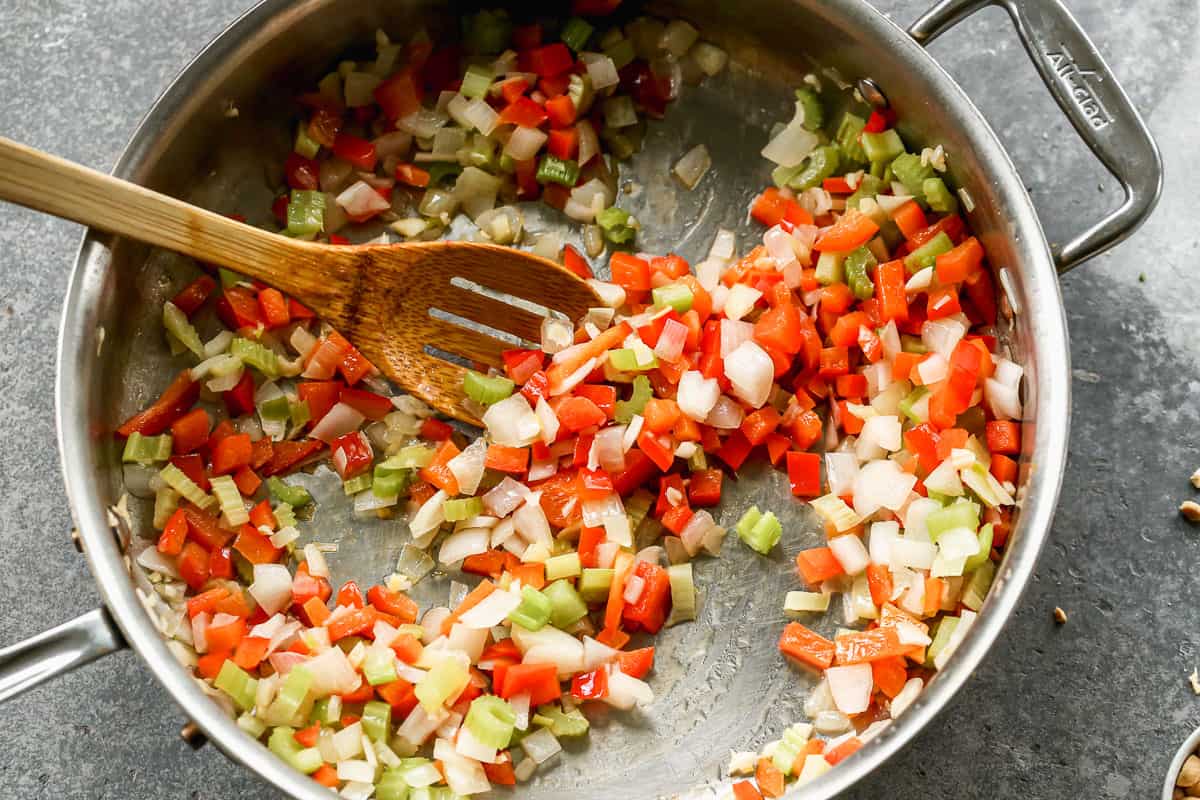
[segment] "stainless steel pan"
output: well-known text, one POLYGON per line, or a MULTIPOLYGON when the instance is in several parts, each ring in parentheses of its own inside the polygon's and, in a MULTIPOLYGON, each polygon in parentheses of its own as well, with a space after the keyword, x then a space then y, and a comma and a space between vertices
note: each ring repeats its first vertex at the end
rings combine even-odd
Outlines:
MULTIPOLYGON (((986 4, 986 0, 946 0, 903 31, 861 0, 742 0, 735 2, 666 3, 653 10, 688 18, 730 52, 739 66, 700 87, 689 87, 623 175, 643 187, 634 204, 647 229, 641 247, 695 258, 706 250, 716 226, 738 227, 745 243, 753 232, 744 222, 747 203, 768 177, 758 154, 772 122, 787 116, 789 92, 809 70, 860 88, 897 108, 909 142, 944 144, 955 184, 967 188, 976 206, 968 216, 999 273, 1007 343, 1027 370, 1020 513, 995 585, 969 638, 910 710, 852 758, 795 797, 830 797, 880 765, 931 720, 974 670, 1012 613, 1049 530, 1064 467, 1069 417, 1069 351, 1056 276, 1123 239, 1147 216, 1156 201, 1162 176, 1158 153, 1140 117, 1076 22, 1057 0, 1001 1, 1045 83, 1084 141, 1125 188, 1122 205, 1052 252, 1014 167, 976 107, 921 46, 986 4), (666 172, 684 150, 703 141, 714 155, 714 173, 693 193, 677 192, 666 172)), ((65 300, 57 380, 58 427, 66 484, 84 548, 106 607, 0 652, 0 699, 126 645, 135 648, 189 716, 223 751, 293 797, 330 796, 243 734, 175 661, 139 599, 125 548, 143 541, 108 511, 124 491, 112 427, 159 391, 170 368, 155 309, 194 267, 173 256, 90 232, 84 239, 65 300)), ((589 740, 528 788, 533 797, 704 796, 714 794, 730 749, 753 749, 799 718, 811 678, 781 664, 776 649, 782 593, 794 585, 790 556, 821 539, 819 526, 786 497, 781 477, 759 469, 738 479, 724 508, 726 524, 750 497, 786 511, 785 552, 769 563, 736 546, 698 570, 704 593, 702 620, 667 631, 654 681, 658 702, 642 717, 600 720, 589 740)), ((432 3, 316 0, 266 0, 232 25, 194 60, 149 112, 114 173, 223 212, 239 211, 264 224, 278 175, 265 162, 281 163, 288 148, 290 99, 353 45, 368 45, 377 26, 399 35, 423 23, 435 32, 455 19, 432 3)), ((333 578, 375 582, 390 570, 406 534, 402 522, 354 524, 330 472, 320 471, 306 480, 318 498, 320 538, 341 540, 333 578)), ((447 579, 422 582, 423 601, 445 601, 447 579)), ((131 503, 134 531, 147 531, 145 507, 131 503)), ((538 218, 529 227, 545 230, 555 222, 538 218)))

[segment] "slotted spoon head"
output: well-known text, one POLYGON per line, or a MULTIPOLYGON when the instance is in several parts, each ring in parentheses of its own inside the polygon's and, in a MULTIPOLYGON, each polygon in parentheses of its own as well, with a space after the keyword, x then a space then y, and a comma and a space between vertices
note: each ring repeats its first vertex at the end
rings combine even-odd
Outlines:
POLYGON ((466 368, 446 355, 486 367, 503 367, 502 351, 523 346, 540 346, 542 320, 552 313, 574 322, 600 301, 587 282, 553 261, 506 247, 481 243, 437 241, 422 243, 325 248, 321 260, 325 272, 310 285, 291 287, 297 296, 311 303, 314 311, 332 324, 390 379, 445 414, 476 425, 480 422, 464 405, 463 378, 466 368))

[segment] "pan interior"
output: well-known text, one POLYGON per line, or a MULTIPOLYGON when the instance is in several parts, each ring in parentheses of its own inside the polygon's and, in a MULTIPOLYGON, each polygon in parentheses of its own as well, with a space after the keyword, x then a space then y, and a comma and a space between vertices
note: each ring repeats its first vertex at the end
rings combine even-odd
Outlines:
MULTIPOLYGON (((792 90, 812 70, 827 82, 873 76, 899 113, 909 142, 943 144, 949 153, 951 179, 971 192, 977 208, 969 217, 993 264, 1008 267, 1015 297, 1024 292, 1010 221, 1015 215, 973 154, 965 133, 945 124, 946 117, 912 83, 896 79, 907 69, 900 56, 862 45, 852 14, 819 4, 750 2, 735 4, 672 4, 664 13, 686 17, 733 55, 730 69, 698 86, 687 86, 662 121, 652 121, 644 149, 621 167, 622 206, 634 212, 644 227, 637 246, 648 252, 676 252, 693 263, 704 257, 718 228, 735 229, 742 252, 762 234, 746 217, 750 201, 770 180, 769 164, 758 155, 774 123, 790 118, 792 90), (707 145, 714 167, 695 190, 686 192, 670 173, 680 156, 697 143, 707 145)), ((598 798, 634 788, 636 796, 708 795, 723 777, 730 750, 757 749, 803 716, 803 701, 815 682, 812 674, 781 664, 775 644, 783 624, 782 595, 798 587, 792 564, 797 551, 824 543, 821 527, 807 506, 790 498, 784 476, 758 464, 731 481, 716 520, 729 527, 752 502, 776 512, 784 523, 783 546, 767 559, 731 541, 720 558, 696 562, 701 598, 700 620, 669 629, 658 637, 653 706, 640 713, 594 717, 591 735, 583 741, 565 741, 570 756, 538 771, 528 796, 598 798)), ((271 226, 270 203, 279 189, 296 118, 291 100, 354 48, 370 48, 376 27, 402 41, 422 24, 436 37, 455 18, 435 16, 419 4, 311 0, 280 7, 271 24, 245 39, 220 68, 199 79, 192 94, 158 132, 135 145, 133 179, 218 212, 243 215, 252 224, 271 226)), ((167 351, 160 322, 161 304, 197 273, 197 265, 184 258, 119 240, 93 278, 100 289, 92 343, 101 357, 83 376, 101 496, 113 503, 122 492, 120 457, 106 432, 152 399, 187 362, 167 351)), ((302 527, 303 541, 337 542, 339 551, 329 559, 335 583, 352 579, 371 586, 391 572, 409 532, 402 520, 355 520, 335 474, 325 466, 294 479, 311 490, 317 501, 314 519, 302 527)), ((527 227, 534 232, 556 231, 579 247, 577 227, 544 206, 525 204, 527 227)), ((446 604, 452 575, 439 574, 423 581, 413 593, 423 606, 446 604)), ((1019 314, 1007 340, 1035 380, 1027 321, 1019 314)), ((149 535, 150 502, 134 501, 135 531, 149 535)), ((813 626, 829 636, 837 626, 836 610, 813 626)), ((450 235, 469 236, 474 226, 459 221, 450 235)), ((1027 416, 1032 416, 1038 398, 1030 388, 1027 416)))

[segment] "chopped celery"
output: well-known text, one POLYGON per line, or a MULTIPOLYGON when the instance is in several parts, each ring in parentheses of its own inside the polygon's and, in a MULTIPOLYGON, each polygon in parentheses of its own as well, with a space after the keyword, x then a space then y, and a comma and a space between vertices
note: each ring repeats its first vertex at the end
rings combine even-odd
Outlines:
POLYGON ((680 314, 684 314, 692 308, 694 297, 692 290, 685 284, 678 283, 666 285, 652 289, 653 304, 658 307, 670 307, 680 314))
POLYGON ((581 573, 579 581, 579 590, 584 600, 588 602, 602 602, 607 598, 615 570, 600 568, 584 568, 581 573))
POLYGON ((670 624, 696 619, 696 593, 691 562, 668 566, 668 573, 671 592, 672 608, 670 614, 670 624))
POLYGON ((458 696, 470 681, 470 673, 457 659, 447 657, 436 664, 416 685, 414 693, 427 714, 435 714, 441 709, 445 702, 458 696))
POLYGON ((303 666, 295 666, 285 677, 274 699, 267 710, 265 716, 266 720, 283 721, 292 719, 299 711, 306 699, 313 682, 313 677, 311 672, 303 666))
POLYGON ((484 746, 503 749, 508 747, 515 727, 516 717, 515 711, 507 701, 494 695, 481 695, 472 701, 465 718, 464 723, 473 737, 484 746))
POLYGON ((313 501, 310 493, 302 487, 290 485, 275 476, 270 476, 267 481, 268 489, 271 495, 281 502, 289 505, 294 508, 306 505, 313 501))
POLYGON ((773 169, 771 175, 772 181, 776 187, 781 189, 788 186, 790 182, 803 168, 803 164, 799 164, 791 167, 778 166, 773 169))
POLYGON ((616 69, 620 70, 633 61, 636 55, 632 41, 627 38, 622 38, 602 51, 614 62, 616 69))
POLYGON ((565 23, 559 37, 567 47, 576 52, 583 50, 595 29, 590 23, 579 17, 573 17, 565 23))
POLYGON ((988 558, 984 558, 981 564, 969 573, 963 592, 961 601, 963 605, 972 610, 978 612, 985 599, 996 574, 996 564, 988 558))
POLYGON ((620 372, 635 372, 653 369, 658 366, 657 358, 653 356, 653 351, 646 350, 651 353, 648 361, 639 360, 638 351, 631 348, 619 348, 608 351, 608 361, 612 367, 620 372))
POLYGON ((286 214, 288 235, 298 237, 311 237, 323 231, 323 221, 326 201, 323 193, 316 190, 293 190, 287 208, 286 214))
MULTIPOLYGON (((846 204, 848 208, 860 208, 860 201, 865 198, 873 198, 877 196, 883 188, 883 182, 878 178, 870 174, 864 174, 856 190, 851 196, 847 198, 846 204)), ((886 221, 888 220, 880 209, 879 215, 886 221)), ((878 225, 880 219, 875 219, 878 225)))
POLYGON ((579 576, 581 572, 581 562, 577 552, 572 551, 568 553, 548 559, 544 564, 546 581, 551 581, 579 576))
POLYGON ((904 153, 905 149, 898 133, 893 128, 878 133, 862 132, 860 139, 865 155, 872 164, 892 161, 898 156, 904 153))
POLYGON ((304 426, 311 418, 311 413, 306 399, 293 403, 289 404, 291 420, 292 425, 297 428, 304 426))
POLYGON ((238 716, 236 723, 238 727, 253 738, 258 739, 267 731, 267 725, 261 720, 248 711, 238 716))
POLYGON ((413 471, 408 469, 401 469, 388 467, 385 462, 376 465, 373 474, 372 492, 379 498, 395 497, 407 489, 412 479, 413 471))
POLYGON ((914 408, 919 401, 930 392, 925 386, 916 386, 912 391, 901 400, 898 407, 901 413, 902 413, 915 423, 919 424, 925 421, 920 415, 915 412, 914 408))
POLYGON ((845 273, 846 281, 855 297, 860 300, 867 300, 874 296, 875 290, 871 275, 877 265, 877 259, 866 246, 861 246, 846 256, 843 265, 845 273))
POLYGON ((491 405, 512 395, 515 385, 513 381, 503 376, 486 376, 473 370, 467 370, 463 379, 463 389, 467 396, 473 400, 484 405, 491 405))
POLYGON ((376 700, 368 702, 364 705, 361 720, 363 730, 373 742, 386 742, 390 732, 392 708, 388 703, 376 700))
POLYGON ((484 509, 482 498, 478 497, 466 497, 455 499, 448 499, 443 504, 443 514, 446 522, 455 522, 468 519, 483 513, 484 509))
POLYGON ((866 119, 850 112, 846 112, 843 116, 836 133, 835 140, 842 155, 845 167, 866 163, 867 158, 859 138, 866 124, 866 119))
POLYGON ((217 499, 221 511, 228 524, 235 528, 247 523, 249 519, 249 515, 239 489, 231 476, 227 475, 211 477, 210 483, 213 494, 217 499))
POLYGON ((964 499, 960 500, 942 509, 930 513, 926 520, 926 526, 931 540, 936 542, 943 533, 956 528, 966 528, 975 532, 979 525, 980 507, 974 503, 964 499))
POLYGON ((278 377, 279 373, 278 357, 275 352, 260 343, 239 337, 233 340, 230 347, 230 353, 241 360, 245 364, 256 369, 268 378, 278 377))
POLYGON ((371 648, 368 652, 362 666, 362 672, 368 683, 373 686, 391 683, 397 679, 397 675, 395 662, 396 658, 394 653, 386 648, 371 648))
POLYGON ((639 374, 634 378, 632 386, 632 393, 629 400, 618 401, 615 410, 615 418, 618 423, 628 424, 634 416, 642 413, 648 400, 653 396, 652 389, 648 378, 644 375, 639 374))
POLYGON ((289 527, 295 527, 297 521, 292 506, 287 503, 278 503, 273 510, 273 514, 280 530, 289 527))
POLYGON ((295 152, 304 157, 310 159, 314 159, 318 153, 321 145, 309 135, 308 125, 302 120, 298 125, 293 148, 295 152))
POLYGON ((936 630, 926 653, 926 666, 932 667, 936 658, 949 643, 960 620, 960 617, 952 616, 944 616, 936 625, 936 630))
POLYGON ((255 708, 258 680, 236 665, 232 659, 227 659, 222 665, 213 685, 223 691, 231 697, 238 708, 244 711, 255 708))
POLYGON ((788 181, 788 186, 794 190, 801 191, 820 186, 825 179, 834 175, 842 161, 838 148, 832 145, 824 145, 816 148, 807 158, 802 169, 788 181))
POLYGON ((976 462, 962 471, 961 476, 962 483, 968 487, 989 509, 1012 503, 1013 499, 1002 486, 981 463, 976 462))
POLYGON ((203 510, 210 508, 217 501, 205 492, 174 464, 168 462, 158 474, 165 483, 194 505, 203 510))
POLYGON ((845 253, 821 252, 816 266, 815 277, 820 284, 825 286, 843 282, 844 278, 843 262, 845 257, 845 253))
POLYGON ((551 624, 560 629, 565 629, 582 619, 588 612, 587 606, 569 580, 561 579, 548 584, 541 592, 549 600, 551 605, 550 620, 551 624))
POLYGON ((757 506, 751 506, 736 525, 737 532, 742 541, 758 552, 765 555, 778 543, 782 534, 782 525, 772 512, 761 513, 757 506))
POLYGON ((222 289, 228 289, 233 287, 246 280, 242 275, 232 270, 222 267, 218 267, 218 276, 222 289))
POLYGON ((934 266, 937 256, 950 251, 954 247, 953 242, 945 231, 939 231, 939 233, 927 242, 905 256, 904 261, 907 272, 911 275, 916 273, 925 268, 934 266))
POLYGON ((589 111, 595 98, 594 84, 590 76, 585 73, 581 75, 571 74, 567 92, 576 110, 576 115, 579 119, 589 111))
POLYGON ((404 773, 398 769, 390 768, 383 771, 382 775, 376 783, 374 796, 376 800, 409 800, 410 787, 404 778, 404 773))
POLYGON ((146 464, 168 460, 171 456, 173 440, 171 434, 161 434, 157 436, 145 436, 137 432, 132 432, 126 442, 122 456, 122 461, 126 463, 132 462, 146 464))
POLYGON ((162 486, 156 491, 153 518, 153 527, 157 530, 162 530, 170 518, 178 508, 180 496, 178 492, 168 486, 162 486))
POLYGON ((532 632, 542 629, 551 618, 552 606, 551 600, 544 594, 530 586, 523 586, 521 593, 521 604, 509 614, 507 620, 532 632))
POLYGON ((286 422, 290 420, 291 412, 291 403, 289 399, 286 395, 281 394, 279 396, 264 402, 259 406, 259 414, 264 421, 286 422))
POLYGON ((490 67, 474 64, 469 66, 463 78, 460 91, 463 96, 470 98, 481 98, 486 96, 491 85, 494 76, 490 67))
POLYGON ((625 510, 630 522, 630 529, 635 532, 647 517, 651 506, 655 501, 654 495, 644 489, 640 488, 625 500, 625 510))
POLYGON ((633 239, 637 231, 636 222, 628 212, 616 206, 612 206, 601 211, 596 217, 596 222, 600 227, 605 237, 611 242, 618 244, 628 243, 633 239))
POLYGON ((944 182, 941 178, 933 177, 924 180, 922 184, 923 192, 930 207, 933 211, 941 213, 955 213, 957 209, 957 201, 953 193, 949 191, 944 182))
POLYGON ((482 10, 475 14, 463 17, 463 43, 471 53, 491 55, 499 53, 509 45, 512 32, 512 24, 507 12, 503 10, 482 10))
POLYGON ((345 496, 351 496, 371 488, 373 484, 373 476, 371 472, 367 472, 343 481, 343 491, 345 496))
POLYGON ((315 701, 309 716, 309 722, 319 722, 323 724, 332 725, 338 723, 340 718, 341 702, 340 696, 335 703, 332 703, 332 697, 326 697, 315 701))
POLYGON ((555 183, 568 188, 575 186, 578 180, 580 171, 579 165, 576 161, 561 159, 547 152, 541 157, 535 178, 539 184, 555 183))
POLYGON ((702 448, 697 447, 691 456, 688 460, 688 464, 690 471, 695 472, 708 469, 708 464, 706 454, 702 448))
POLYGON ((975 555, 968 558, 964 565, 964 574, 978 569, 986 563, 990 562, 990 554, 992 546, 994 529, 993 524, 989 523, 982 526, 978 532, 979 550, 975 555))
POLYGON ((437 161, 426 164, 426 168, 430 175, 429 182, 429 186, 435 187, 447 181, 447 179, 458 176, 463 170, 463 165, 456 162, 441 161, 437 161))
POLYGON ((807 131, 818 131, 824 123, 824 108, 817 94, 812 88, 806 86, 800 88, 795 91, 796 98, 804 113, 802 125, 807 131))
POLYGON ((394 469, 423 469, 431 464, 435 453, 434 449, 423 445, 411 445, 405 447, 381 463, 386 467, 394 469))
POLYGON ((203 343, 195 328, 188 319, 187 315, 171 302, 164 303, 163 314, 163 323, 166 330, 195 355, 203 361, 206 357, 203 343))
POLYGON ((890 168, 897 180, 901 182, 912 196, 922 205, 926 204, 923 186, 925 180, 934 176, 933 168, 926 164, 922 164, 920 156, 908 153, 903 153, 891 161, 890 168))
POLYGON ((581 736, 586 734, 589 728, 588 720, 577 708, 565 713, 556 705, 544 705, 537 708, 537 723, 550 729, 551 733, 560 738, 581 736))
POLYGON ((928 349, 920 337, 907 334, 900 334, 902 352, 917 354, 924 354, 928 352, 928 349))
POLYGON ((321 767, 323 763, 320 752, 317 748, 303 748, 295 739, 295 728, 281 725, 272 730, 268 743, 269 749, 298 771, 307 774, 311 774, 321 767))

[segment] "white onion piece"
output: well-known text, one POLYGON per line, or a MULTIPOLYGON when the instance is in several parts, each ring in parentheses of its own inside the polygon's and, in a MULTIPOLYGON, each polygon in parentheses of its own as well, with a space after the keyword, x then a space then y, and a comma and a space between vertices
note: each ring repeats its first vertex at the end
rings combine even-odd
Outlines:
POLYGON ((632 575, 627 579, 625 588, 622 597, 625 603, 634 604, 640 599, 645 588, 645 580, 637 575, 632 575))
POLYGON ((941 355, 948 360, 951 356, 954 349, 970 327, 961 313, 953 316, 935 320, 928 320, 922 324, 921 333, 922 341, 928 349, 941 355))
POLYGON ((391 209, 391 203, 382 197, 372 186, 363 180, 359 180, 340 193, 336 198, 336 202, 351 218, 359 218, 368 217, 391 209))
POLYGON ((427 500, 416 512, 408 524, 415 542, 425 540, 426 545, 432 538, 432 533, 436 532, 444 521, 443 504, 449 496, 445 491, 440 489, 427 500))
POLYGON ((311 431, 310 436, 328 444, 340 436, 356 431, 366 418, 350 405, 339 402, 333 406, 311 431))
POLYGON ((720 324, 720 350, 722 358, 726 358, 745 342, 753 339, 753 324, 729 319, 721 319, 720 324))
POLYGON ((686 325, 673 319, 668 319, 665 323, 654 349, 655 356, 671 364, 677 362, 682 354, 688 333, 688 329, 686 325))
POLYGON ((776 225, 767 231, 763 236, 763 241, 768 253, 776 263, 777 269, 781 270, 791 263, 797 261, 795 238, 780 226, 776 225))
POLYGON ((548 138, 547 134, 537 129, 517 126, 504 149, 504 153, 517 161, 526 161, 534 158, 545 143, 548 138))
POLYGON ((705 145, 700 143, 687 152, 676 164, 673 171, 678 178, 688 190, 694 189, 699 182, 711 167, 712 159, 705 145))
POLYGON ((870 418, 865 421, 859 437, 859 442, 867 441, 890 452, 899 451, 903 445, 901 420, 897 417, 889 415, 878 415, 870 418))
POLYGON ((279 564, 256 564, 253 569, 254 581, 247 589, 266 614, 273 614, 282 610, 290 604, 292 595, 292 577, 287 567, 279 564))
POLYGON ((593 451, 596 456, 599 466, 608 472, 615 474, 625 469, 625 455, 624 438, 627 427, 619 425, 614 425, 603 429, 596 434, 593 441, 593 451))
POLYGON ((770 356, 755 342, 747 340, 725 358, 724 367, 726 377, 730 380, 734 393, 741 399, 754 408, 762 406, 769 396, 774 377, 774 365, 770 356))
POLYGON ((448 565, 459 562, 469 556, 486 552, 489 548, 490 530, 485 528, 469 528, 450 534, 440 545, 438 559, 441 564, 448 565))
POLYGON ((868 516, 882 507, 894 511, 900 508, 907 499, 909 493, 916 484, 916 476, 904 472, 896 462, 888 460, 877 460, 864 465, 856 476, 854 484, 854 511, 861 516, 868 516))
POLYGON ((738 283, 730 287, 729 294, 725 301, 723 310, 726 318, 732 321, 739 321, 753 309, 758 299, 762 297, 762 292, 745 284, 738 283))
POLYGON ((626 674, 617 669, 612 669, 609 674, 608 695, 603 698, 603 702, 622 710, 629 710, 636 706, 644 707, 654 702, 654 694, 651 688, 647 683, 626 674))
POLYGON ((584 671, 591 671, 615 660, 620 652, 588 636, 583 636, 583 643, 584 647, 583 666, 584 671))
POLYGON ((447 462, 446 466, 454 475, 459 485, 460 493, 466 495, 474 495, 483 476, 487 449, 487 442, 482 438, 476 438, 463 450, 447 462))
POLYGON ((600 499, 587 500, 583 502, 582 507, 583 524, 588 527, 603 527, 607 519, 626 515, 621 496, 614 492, 608 494, 600 499))
POLYGON ((535 413, 541 426, 541 439, 544 444, 550 445, 556 440, 560 424, 553 410, 546 401, 544 397, 539 397, 535 409, 535 413))
POLYGON ((484 506, 488 513, 500 518, 506 517, 519 506, 530 493, 528 487, 506 475, 495 487, 482 496, 484 506))
POLYGON ((827 452, 824 456, 827 480, 829 485, 829 492, 837 496, 842 496, 852 490, 854 480, 859 470, 858 461, 853 454, 846 452, 827 452))
POLYGON ((851 715, 864 712, 868 707, 873 686, 873 671, 869 663, 846 666, 830 667, 825 673, 835 706, 844 714, 851 715))
POLYGON ((899 526, 896 521, 878 521, 871 524, 869 535, 869 558, 874 563, 884 565, 891 563, 892 544, 899 536, 899 526))
POLYGON ((792 167, 799 165, 819 144, 817 135, 803 127, 804 113, 803 106, 797 101, 794 118, 760 151, 763 157, 781 166, 792 167))
POLYGON ((725 395, 721 395, 705 419, 706 424, 721 430, 730 430, 740 427, 745 416, 745 412, 740 404, 725 395))
POLYGON ((949 371, 949 361, 939 353, 935 352, 925 357, 917 364, 916 369, 922 384, 927 386, 945 379, 949 371))
POLYGON ((613 60, 608 56, 601 53, 583 52, 579 57, 584 63, 595 90, 601 90, 619 84, 619 76, 613 60))
POLYGON ((346 655, 339 647, 330 647, 308 661, 304 667, 314 676, 310 692, 314 697, 319 698, 334 694, 346 694, 354 691, 360 684, 359 674, 351 664, 346 655))
POLYGON ((582 119, 576 126, 579 137, 579 149, 577 161, 581 167, 586 166, 600 151, 600 145, 598 136, 590 121, 582 119))
POLYGON ((534 492, 520 507, 513 515, 513 521, 516 531, 528 542, 532 544, 540 543, 548 547, 552 544, 553 538, 549 523, 540 504, 540 494, 534 492))
POLYGON ((677 401, 681 411, 693 420, 700 422, 704 421, 721 395, 719 383, 715 378, 705 378, 700 372, 692 370, 685 373, 681 376, 678 386, 677 401))
POLYGON ((841 564, 845 572, 850 575, 856 575, 865 570, 870 560, 869 553, 858 536, 850 534, 829 538, 828 545, 837 561, 841 564))
POLYGON ((524 396, 518 392, 490 406, 483 416, 482 420, 494 443, 515 447, 526 447, 537 441, 541 433, 541 425, 538 418, 524 396))
POLYGON ((459 622, 468 628, 481 630, 490 628, 501 623, 508 615, 512 611, 520 605, 521 599, 519 595, 506 591, 495 591, 478 604, 464 613, 460 618, 459 622))

